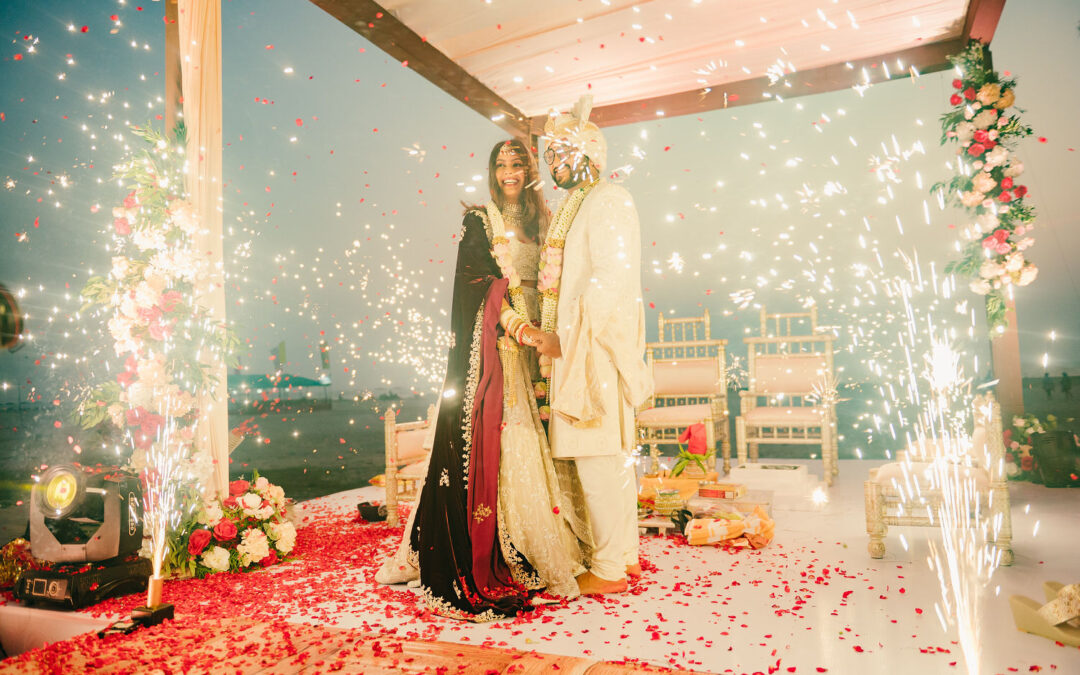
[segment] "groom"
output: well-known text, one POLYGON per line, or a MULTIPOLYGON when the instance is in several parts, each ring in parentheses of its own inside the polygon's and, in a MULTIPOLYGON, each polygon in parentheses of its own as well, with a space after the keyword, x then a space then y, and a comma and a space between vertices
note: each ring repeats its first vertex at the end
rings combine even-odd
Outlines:
POLYGON ((544 129, 547 146, 544 156, 556 185, 567 192, 549 228, 541 262, 542 327, 546 331, 537 342, 543 371, 551 372, 549 436, 553 459, 574 460, 593 532, 594 548, 589 570, 577 578, 582 594, 623 592, 627 587, 626 576, 639 576, 636 478, 632 453, 636 446, 634 411, 652 393, 652 379, 643 361, 645 329, 641 295, 639 222, 632 198, 625 189, 600 178, 606 163, 606 142, 598 126, 588 121, 592 98, 583 96, 571 113, 550 117, 544 129))

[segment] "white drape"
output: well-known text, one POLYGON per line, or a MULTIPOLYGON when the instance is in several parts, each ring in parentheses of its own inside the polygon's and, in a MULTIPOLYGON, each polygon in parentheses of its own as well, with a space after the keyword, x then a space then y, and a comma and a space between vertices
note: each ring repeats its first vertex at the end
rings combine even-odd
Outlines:
MULTIPOLYGON (((198 303, 209 310, 214 321, 224 325, 226 317, 223 277, 223 240, 221 200, 222 150, 221 25, 220 0, 178 0, 178 25, 182 80, 182 105, 187 132, 186 154, 188 159, 187 190, 202 226, 196 238, 196 249, 209 264, 209 274, 205 285, 195 291, 198 303)), ((216 382, 210 395, 199 401, 201 416, 196 435, 196 451, 208 450, 214 461, 213 479, 202 488, 207 496, 217 493, 227 496, 228 464, 227 371, 222 354, 205 350, 203 358, 216 382)))

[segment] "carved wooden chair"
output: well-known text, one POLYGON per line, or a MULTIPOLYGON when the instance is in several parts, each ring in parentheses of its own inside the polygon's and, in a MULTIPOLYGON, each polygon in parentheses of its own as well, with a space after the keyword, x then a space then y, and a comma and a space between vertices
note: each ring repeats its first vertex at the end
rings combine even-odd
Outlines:
POLYGON ((937 526, 943 499, 943 482, 961 486, 973 495, 972 512, 983 514, 987 536, 1000 556, 1000 565, 1012 565, 1013 559, 1011 544, 1011 511, 1005 466, 1005 452, 1000 407, 991 393, 974 398, 974 429, 970 438, 950 439, 944 442, 934 439, 923 439, 900 452, 896 461, 870 471, 869 479, 864 483, 866 526, 869 537, 868 550, 872 558, 883 558, 885 551, 885 539, 889 526, 937 526))
POLYGON ((661 314, 659 318, 659 342, 647 344, 646 357, 654 378, 654 394, 638 411, 636 419, 639 439, 649 447, 654 463, 658 462, 659 444, 678 444, 678 437, 691 425, 704 422, 709 453, 715 457, 718 442, 721 446, 724 471, 730 470, 730 439, 725 366, 727 341, 709 338, 709 315, 706 309, 702 317, 667 319, 661 314))
POLYGON ((384 418, 386 467, 385 478, 387 521, 392 527, 399 524, 398 504, 401 500, 410 501, 416 499, 426 476, 432 445, 437 406, 431 405, 428 409, 427 419, 398 424, 396 420, 397 412, 392 408, 386 411, 384 418))
POLYGON ((830 486, 838 470, 833 335, 818 332, 815 307, 808 312, 768 315, 763 308, 761 319, 762 335, 743 339, 748 344, 748 390, 740 392, 740 414, 735 421, 738 463, 757 462, 760 444, 820 446, 825 480, 830 486), (805 334, 792 333, 799 328, 807 330, 805 334))

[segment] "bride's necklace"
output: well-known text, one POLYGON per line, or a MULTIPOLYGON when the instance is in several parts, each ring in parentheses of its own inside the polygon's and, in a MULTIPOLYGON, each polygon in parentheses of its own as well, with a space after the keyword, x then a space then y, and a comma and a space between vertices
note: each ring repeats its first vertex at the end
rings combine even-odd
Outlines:
POLYGON ((525 321, 530 321, 529 313, 521 286, 521 279, 514 267, 513 259, 502 213, 496 204, 492 201, 485 204, 485 210, 492 227, 492 254, 504 278, 509 279, 509 293, 511 306, 525 321))

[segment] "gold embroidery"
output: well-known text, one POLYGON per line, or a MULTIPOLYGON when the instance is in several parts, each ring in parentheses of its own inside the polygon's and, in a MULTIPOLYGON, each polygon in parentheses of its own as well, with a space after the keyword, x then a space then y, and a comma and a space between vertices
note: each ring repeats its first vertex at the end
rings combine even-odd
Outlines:
POLYGON ((448 471, 446 467, 444 467, 440 475, 439 484, 441 486, 445 486, 449 487, 450 483, 448 475, 448 471))
POLYGON ((469 485, 469 472, 472 438, 472 410, 479 379, 479 368, 485 300, 480 303, 480 307, 474 320, 473 333, 470 348, 469 362, 465 390, 463 398, 462 419, 463 444, 462 451, 463 473, 466 491, 469 485))
POLYGON ((513 544, 513 543, 500 518, 498 522, 498 535, 500 547, 512 577, 515 582, 529 590, 538 590, 546 587, 546 585, 536 570, 530 573, 525 569, 525 562, 524 558, 513 544))
POLYGON ((486 504, 479 504, 474 510, 473 516, 475 521, 479 524, 481 522, 491 515, 491 510, 486 504))
POLYGON ((460 620, 465 620, 475 622, 486 622, 506 618, 503 614, 497 612, 491 609, 486 610, 478 614, 470 614, 456 608, 448 602, 433 594, 428 587, 424 586, 422 590, 425 600, 434 613, 449 618, 460 620))

